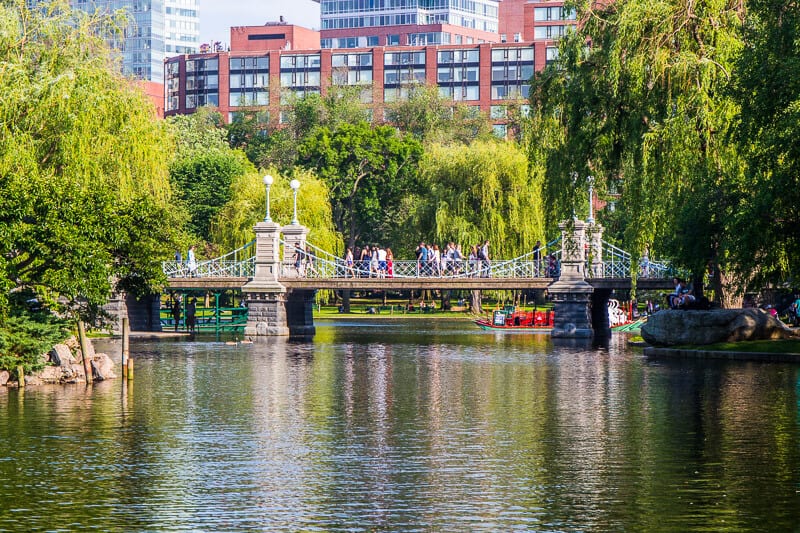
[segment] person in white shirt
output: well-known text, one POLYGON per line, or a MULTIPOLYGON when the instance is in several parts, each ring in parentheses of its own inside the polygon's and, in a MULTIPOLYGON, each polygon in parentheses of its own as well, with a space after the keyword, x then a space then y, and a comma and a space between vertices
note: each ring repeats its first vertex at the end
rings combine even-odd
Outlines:
POLYGON ((193 244, 189 249, 187 253, 187 266, 189 273, 190 277, 195 277, 197 268, 197 263, 195 255, 195 247, 193 244))
POLYGON ((378 277, 382 278, 386 277, 387 267, 387 252, 383 247, 379 247, 377 251, 378 269, 378 277))

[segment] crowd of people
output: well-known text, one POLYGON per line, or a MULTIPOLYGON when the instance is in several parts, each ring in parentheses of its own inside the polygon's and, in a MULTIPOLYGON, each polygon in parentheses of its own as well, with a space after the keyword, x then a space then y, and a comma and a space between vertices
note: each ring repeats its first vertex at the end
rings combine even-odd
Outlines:
MULTIPOLYGON (((469 246, 468 250, 452 241, 442 246, 421 241, 415 249, 415 275, 436 277, 441 276, 450 276, 489 277, 491 273, 490 241, 486 239, 481 243, 469 246)), ((395 261, 391 248, 375 245, 368 245, 364 247, 347 248, 342 261, 344 277, 361 277, 390 278, 395 275, 395 261)), ((557 277, 559 269, 556 257, 552 254, 542 259, 543 248, 538 240, 533 252, 536 274, 557 277)))

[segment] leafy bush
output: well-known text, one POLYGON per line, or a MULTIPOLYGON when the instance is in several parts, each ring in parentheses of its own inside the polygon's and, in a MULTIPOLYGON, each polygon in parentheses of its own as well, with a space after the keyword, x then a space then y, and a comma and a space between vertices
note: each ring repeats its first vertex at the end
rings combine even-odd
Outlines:
POLYGON ((35 313, 23 312, 16 315, 7 317, 0 325, 0 369, 15 371, 18 365, 22 365, 26 374, 44 368, 44 362, 41 355, 49 351, 55 344, 64 340, 69 330, 67 323, 54 317, 48 313, 35 313))

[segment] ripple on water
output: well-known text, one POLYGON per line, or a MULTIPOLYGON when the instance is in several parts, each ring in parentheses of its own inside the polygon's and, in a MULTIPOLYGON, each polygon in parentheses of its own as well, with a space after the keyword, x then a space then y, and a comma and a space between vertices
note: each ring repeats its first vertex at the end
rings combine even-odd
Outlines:
POLYGON ((91 387, 45 387, 0 394, 0 530, 243 531, 474 531, 743 530, 766 524, 789 531, 800 521, 797 368, 789 365, 649 361, 614 338, 608 347, 554 345, 540 334, 494 335, 468 325, 415 321, 321 325, 313 343, 305 344, 278 339, 252 345, 227 346, 218 342, 135 342, 133 348, 137 363, 136 381, 123 392, 120 380, 91 387))

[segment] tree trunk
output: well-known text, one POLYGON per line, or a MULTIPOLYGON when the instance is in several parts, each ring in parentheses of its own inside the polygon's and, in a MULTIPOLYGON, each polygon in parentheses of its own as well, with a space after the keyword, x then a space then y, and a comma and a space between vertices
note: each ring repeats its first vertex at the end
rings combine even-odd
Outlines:
POLYGON ((350 290, 343 290, 342 293, 342 312, 345 313, 350 313, 350 290))
POLYGON ((471 290, 470 293, 470 306, 472 314, 480 314, 483 312, 481 304, 482 295, 480 290, 471 290))
POLYGON ((740 308, 742 307, 746 285, 742 280, 738 280, 733 276, 728 274, 717 268, 718 275, 714 276, 712 284, 715 292, 715 300, 719 303, 721 307, 727 309, 740 308))
POLYGON ((451 302, 451 290, 442 290, 441 295, 441 304, 440 309, 449 311, 452 307, 451 302))

